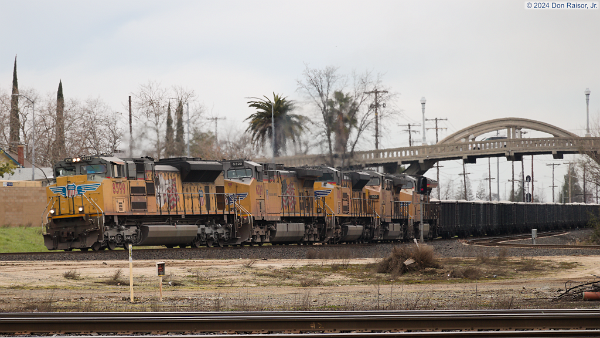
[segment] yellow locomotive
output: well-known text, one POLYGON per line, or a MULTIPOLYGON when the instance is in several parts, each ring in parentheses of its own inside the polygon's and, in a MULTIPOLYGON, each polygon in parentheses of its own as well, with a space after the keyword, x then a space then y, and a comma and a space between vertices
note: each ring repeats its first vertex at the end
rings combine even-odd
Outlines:
MULTIPOLYGON (((346 172, 326 167, 285 168, 281 165, 263 164, 243 160, 221 161, 208 161, 192 158, 173 158, 156 161, 148 157, 123 159, 107 156, 68 158, 54 166, 56 183, 47 187, 48 204, 44 217, 44 242, 50 250, 94 249, 113 248, 130 244, 141 246, 163 245, 172 247, 282 243, 327 243, 401 240, 415 233, 415 226, 421 223, 411 186, 413 179, 407 176, 388 176, 373 172, 351 171, 346 172)), ((429 215, 422 223, 434 224, 436 220, 429 215)), ((436 231, 429 231, 429 237, 434 236, 436 231)))

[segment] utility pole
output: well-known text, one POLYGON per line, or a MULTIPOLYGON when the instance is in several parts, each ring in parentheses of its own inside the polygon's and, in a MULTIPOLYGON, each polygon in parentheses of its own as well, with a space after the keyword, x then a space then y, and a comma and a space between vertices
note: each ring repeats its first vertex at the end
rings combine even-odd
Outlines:
POLYGON ((552 166, 552 188, 553 204, 555 201, 555 192, 554 188, 556 187, 555 184, 554 177, 554 173, 555 167, 561 165, 561 163, 553 163, 549 164, 545 164, 548 166, 552 166))
MULTIPOLYGON (((388 93, 388 91, 382 90, 377 90, 377 88, 373 89, 375 90, 369 92, 365 92, 365 94, 375 94, 375 103, 370 105, 370 108, 374 108, 375 110, 375 149, 378 150, 379 142, 378 144, 379 132, 379 128, 378 107, 379 109, 378 97, 380 93, 388 93)), ((385 108, 385 103, 383 103, 383 107, 385 108)))
POLYGON ((587 165, 583 164, 583 203, 587 203, 586 194, 586 166, 587 165))
POLYGON ((431 130, 435 129, 436 133, 436 143, 438 143, 438 130, 445 130, 448 128, 442 127, 438 127, 438 121, 447 121, 447 118, 441 119, 443 118, 433 118, 431 119, 426 119, 426 121, 435 121, 435 127, 433 128, 426 128, 427 130, 431 130))
POLYGON ((534 158, 533 160, 534 156, 532 154, 531 156, 531 171, 532 169, 531 178, 531 188, 532 186, 531 193, 531 203, 535 202, 534 201, 534 158))
POLYGON ((512 182, 512 186, 511 195, 510 201, 515 202, 513 199, 514 199, 515 193, 515 188, 514 181, 515 183, 514 174, 514 161, 512 161, 512 179, 510 180, 508 180, 512 182))
POLYGON ((131 96, 129 96, 129 101, 128 99, 129 105, 129 129, 130 133, 129 148, 129 156, 133 157, 132 151, 133 145, 132 147, 133 142, 132 129, 132 111, 131 96))
POLYGON ((209 117, 211 118, 207 118, 207 120, 212 121, 214 121, 215 125, 215 144, 217 148, 218 146, 218 130, 217 132, 218 124, 218 120, 226 120, 226 118, 216 117, 209 117))
POLYGON ((412 147, 412 139, 411 137, 412 133, 417 133, 420 131, 416 130, 411 130, 411 127, 418 126, 420 126, 420 124, 409 124, 411 123, 404 125, 400 125, 398 126, 405 127, 409 128, 403 131, 408 132, 409 136, 409 146, 412 147))
POLYGON ((571 184, 572 186, 571 173, 571 167, 572 163, 569 163, 568 171, 569 181, 568 191, 569 203, 572 203, 571 184))
POLYGON ((488 180, 489 186, 489 201, 492 201, 491 184, 491 180, 496 179, 491 177, 491 160, 488 156, 488 178, 484 180, 488 180))
MULTIPOLYGON (((441 129, 448 129, 446 128, 439 128, 438 125, 438 121, 447 121, 447 118, 442 119, 440 118, 434 118, 432 119, 426 119, 426 121, 435 121, 435 128, 426 128, 429 129, 435 129, 436 133, 436 144, 439 142, 438 137, 438 130, 441 129)), ((437 180, 438 186, 437 191, 438 189, 438 200, 441 200, 441 191, 439 175, 440 171, 439 172, 440 165, 439 167, 439 162, 440 161, 436 162, 437 176, 437 180)))
POLYGON ((466 200, 468 201, 467 187, 466 180, 468 174, 470 174, 471 173, 466 173, 465 164, 463 160, 463 173, 461 174, 457 174, 463 176, 464 193, 465 199, 466 200))
POLYGON ((522 202, 524 202, 526 201, 525 196, 525 189, 524 182, 525 184, 524 166, 524 161, 522 157, 521 159, 522 167, 521 188, 522 186, 522 202))

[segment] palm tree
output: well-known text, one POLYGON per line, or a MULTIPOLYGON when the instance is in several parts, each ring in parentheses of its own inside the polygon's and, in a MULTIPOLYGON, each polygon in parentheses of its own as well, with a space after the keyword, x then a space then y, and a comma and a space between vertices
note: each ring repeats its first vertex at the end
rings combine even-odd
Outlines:
POLYGON ((330 108, 330 118, 329 125, 331 125, 335 134, 335 152, 339 154, 346 154, 348 140, 352 129, 356 128, 358 122, 356 116, 358 112, 358 105, 351 95, 338 91, 334 92, 334 99, 329 99, 327 103, 330 108))
POLYGON ((290 113, 296 108, 294 102, 278 95, 273 92, 274 98, 272 102, 268 97, 260 98, 249 98, 253 100, 248 102, 249 108, 255 108, 257 111, 244 120, 250 120, 249 125, 246 131, 251 133, 252 137, 252 141, 255 146, 264 147, 266 141, 272 139, 272 110, 275 122, 275 138, 273 146, 273 153, 274 157, 280 156, 281 150, 285 151, 287 140, 296 141, 304 129, 305 117, 299 115, 290 113))

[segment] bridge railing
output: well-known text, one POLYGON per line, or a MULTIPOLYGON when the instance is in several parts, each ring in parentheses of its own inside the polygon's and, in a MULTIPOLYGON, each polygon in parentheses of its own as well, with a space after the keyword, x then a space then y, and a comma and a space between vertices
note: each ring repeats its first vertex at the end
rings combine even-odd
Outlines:
MULTIPOLYGON (((350 164, 362 164, 398 162, 405 162, 430 159, 440 159, 461 156, 465 156, 481 154, 497 154, 501 152, 550 152, 555 151, 576 153, 582 150, 596 150, 600 148, 600 138, 596 137, 576 138, 554 137, 546 138, 525 138, 482 141, 462 142, 456 143, 394 148, 377 150, 357 151, 350 160, 350 164)), ((324 164, 328 162, 326 155, 303 155, 299 156, 281 157, 275 160, 288 166, 295 166, 324 164)))

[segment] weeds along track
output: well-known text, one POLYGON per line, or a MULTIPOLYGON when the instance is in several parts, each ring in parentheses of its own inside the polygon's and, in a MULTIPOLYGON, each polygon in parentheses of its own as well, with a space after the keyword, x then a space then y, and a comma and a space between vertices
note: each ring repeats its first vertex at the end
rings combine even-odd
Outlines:
POLYGON ((0 333, 17 335, 42 334, 114 334, 133 333, 137 334, 210 333, 262 333, 316 333, 363 332, 450 331, 541 330, 587 330, 587 336, 600 335, 600 313, 596 310, 565 310, 546 309, 542 310, 509 310, 385 311, 293 312, 177 312, 163 313, 157 312, 131 313, 46 313, 0 314, 0 333))

